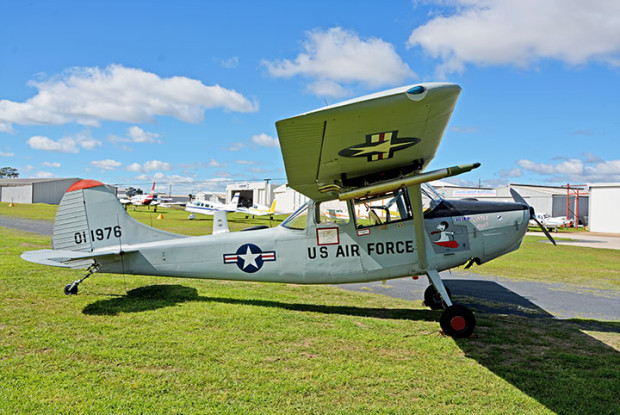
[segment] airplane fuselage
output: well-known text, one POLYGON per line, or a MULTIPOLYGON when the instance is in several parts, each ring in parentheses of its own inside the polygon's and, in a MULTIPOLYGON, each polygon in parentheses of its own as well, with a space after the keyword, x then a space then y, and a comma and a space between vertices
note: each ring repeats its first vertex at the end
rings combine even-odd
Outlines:
MULTIPOLYGON (((415 218, 374 226, 356 226, 355 221, 347 223, 315 223, 313 214, 308 214, 305 229, 294 229, 287 226, 218 235, 210 235, 122 246, 127 253, 111 260, 101 258, 99 272, 198 278, 309 284, 351 283, 380 280, 421 274, 425 271, 419 267, 414 234, 415 218)), ((474 258, 482 263, 518 248, 528 225, 529 211, 518 204, 510 203, 476 202, 467 204, 448 202, 451 209, 437 209, 425 215, 426 245, 430 268, 443 270, 459 266, 474 258), (459 215, 450 215, 457 210, 459 215)), ((315 204, 310 202, 309 211, 315 209, 315 204)))

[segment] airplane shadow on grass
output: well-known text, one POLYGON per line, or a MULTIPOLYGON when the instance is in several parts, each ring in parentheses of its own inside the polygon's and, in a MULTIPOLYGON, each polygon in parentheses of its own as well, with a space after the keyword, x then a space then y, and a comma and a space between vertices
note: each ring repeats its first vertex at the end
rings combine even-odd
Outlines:
MULTIPOLYGON (((478 325, 473 337, 455 341, 467 357, 473 359, 553 412, 563 414, 617 414, 620 406, 620 355, 618 351, 584 332, 588 330, 605 333, 620 333, 620 323, 573 319, 559 320, 523 297, 492 281, 448 281, 456 302, 467 305, 476 311, 478 325)), ((440 312, 427 310, 393 309, 347 306, 320 305, 261 300, 200 296, 196 289, 179 285, 152 285, 131 290, 124 296, 95 302, 84 308, 83 313, 93 315, 116 315, 120 313, 141 312, 175 305, 186 302, 210 302, 280 308, 280 309, 387 319, 405 319, 419 321, 438 321, 440 312)))

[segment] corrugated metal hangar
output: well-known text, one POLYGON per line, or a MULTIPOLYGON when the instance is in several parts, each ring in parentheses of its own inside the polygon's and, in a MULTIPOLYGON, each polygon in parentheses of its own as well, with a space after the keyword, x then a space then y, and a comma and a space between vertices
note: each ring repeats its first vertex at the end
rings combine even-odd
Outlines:
POLYGON ((75 182, 80 178, 45 178, 41 179, 31 178, 26 178, 22 179, 17 178, 13 179, 0 179, 0 202, 27 203, 37 203, 58 204, 66 191, 75 182))

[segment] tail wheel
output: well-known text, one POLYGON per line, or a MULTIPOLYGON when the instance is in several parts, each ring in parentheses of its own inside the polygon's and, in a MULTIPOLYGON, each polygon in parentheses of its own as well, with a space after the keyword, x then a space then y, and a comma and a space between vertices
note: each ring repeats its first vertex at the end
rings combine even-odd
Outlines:
MULTIPOLYGON (((444 309, 446 306, 441 297, 439 293, 433 285, 429 285, 424 293, 424 304, 434 310, 444 309)), ((451 300, 452 298, 451 292, 447 286, 445 288, 447 292, 451 300)))
POLYGON ((459 338, 465 338, 471 335, 476 325, 476 321, 472 312, 466 307, 462 305, 452 305, 444 310, 440 319, 440 325, 444 333, 452 337, 459 338))

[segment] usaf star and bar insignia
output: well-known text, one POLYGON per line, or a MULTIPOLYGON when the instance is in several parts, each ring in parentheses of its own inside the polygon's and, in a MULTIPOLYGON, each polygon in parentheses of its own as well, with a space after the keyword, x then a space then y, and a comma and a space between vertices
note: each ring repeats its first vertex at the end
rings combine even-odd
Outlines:
POLYGON ((366 143, 359 144, 340 150, 338 154, 343 157, 366 157, 368 162, 388 159, 392 158, 395 152, 411 147, 421 141, 419 138, 411 137, 398 137, 398 130, 384 132, 371 134, 366 135, 366 143))
POLYGON ((245 244, 240 246, 235 253, 228 254, 224 254, 223 257, 224 264, 236 264, 241 271, 248 273, 254 273, 260 270, 265 262, 272 261, 276 261, 276 251, 263 251, 257 246, 253 244, 245 244))

